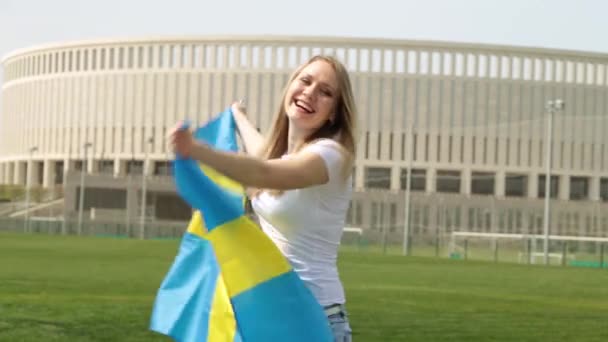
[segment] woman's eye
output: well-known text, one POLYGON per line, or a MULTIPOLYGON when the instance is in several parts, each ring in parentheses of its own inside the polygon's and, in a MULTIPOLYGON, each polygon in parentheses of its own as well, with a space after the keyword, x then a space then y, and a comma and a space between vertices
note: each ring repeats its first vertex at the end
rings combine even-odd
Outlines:
POLYGON ((308 84, 306 85, 310 84, 310 80, 307 78, 301 78, 300 81, 304 84, 308 84))

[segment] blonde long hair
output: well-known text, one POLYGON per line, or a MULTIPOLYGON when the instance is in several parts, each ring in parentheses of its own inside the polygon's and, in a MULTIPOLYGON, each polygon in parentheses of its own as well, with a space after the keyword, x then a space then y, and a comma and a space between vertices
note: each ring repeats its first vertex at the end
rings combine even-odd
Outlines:
POLYGON ((343 174, 347 177, 351 171, 356 151, 356 140, 355 136, 357 111, 355 103, 350 79, 347 71, 343 64, 334 57, 328 56, 316 55, 300 66, 294 71, 284 89, 278 109, 275 114, 273 123, 262 156, 266 159, 272 159, 281 158, 288 150, 288 135, 289 121, 285 113, 284 105, 289 87, 305 67, 316 61, 324 61, 331 65, 336 75, 338 86, 334 120, 328 121, 315 132, 306 138, 303 144, 295 148, 295 152, 308 144, 320 139, 327 138, 337 141, 342 148, 345 159, 343 174))

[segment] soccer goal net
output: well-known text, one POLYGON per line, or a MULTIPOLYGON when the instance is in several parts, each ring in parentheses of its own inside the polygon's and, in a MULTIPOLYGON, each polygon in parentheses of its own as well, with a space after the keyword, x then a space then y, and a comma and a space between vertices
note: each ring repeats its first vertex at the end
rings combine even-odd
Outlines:
POLYGON ((549 247, 546 254, 544 250, 544 242, 545 236, 540 234, 520 234, 490 233, 458 231, 451 233, 449 245, 449 257, 457 259, 469 259, 467 258, 498 260, 500 255, 501 261, 516 261, 522 263, 544 263, 546 257, 549 264, 565 264, 576 260, 578 247, 581 243, 593 246, 594 254, 598 254, 600 265, 604 265, 604 252, 608 243, 608 238, 604 237, 578 236, 548 235, 547 238, 549 247))

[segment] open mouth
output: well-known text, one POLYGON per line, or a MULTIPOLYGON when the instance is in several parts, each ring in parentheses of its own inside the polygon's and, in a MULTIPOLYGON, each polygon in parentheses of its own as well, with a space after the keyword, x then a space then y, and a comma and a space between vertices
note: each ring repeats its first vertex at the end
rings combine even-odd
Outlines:
POLYGON ((294 103, 298 109, 299 108, 302 111, 308 114, 310 114, 314 113, 314 111, 311 106, 304 102, 296 99, 295 101, 294 99, 294 103))

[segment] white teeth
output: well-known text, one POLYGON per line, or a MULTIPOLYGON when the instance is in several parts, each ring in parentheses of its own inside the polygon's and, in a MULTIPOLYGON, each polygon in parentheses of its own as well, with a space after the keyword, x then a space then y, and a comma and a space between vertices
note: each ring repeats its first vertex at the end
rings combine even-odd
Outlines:
POLYGON ((297 106, 305 110, 310 113, 314 112, 313 111, 307 104, 299 100, 296 100, 295 102, 296 106, 297 106))

